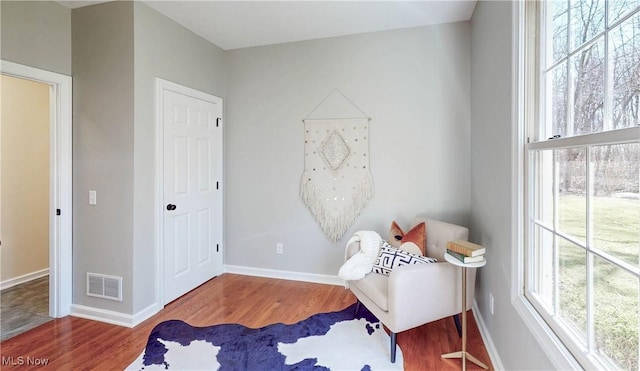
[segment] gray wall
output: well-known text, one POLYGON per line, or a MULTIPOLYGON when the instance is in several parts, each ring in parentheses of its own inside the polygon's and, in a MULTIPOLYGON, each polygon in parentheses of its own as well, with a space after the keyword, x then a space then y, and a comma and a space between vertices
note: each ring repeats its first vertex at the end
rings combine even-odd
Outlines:
POLYGON ((512 119, 512 20, 512 6, 510 2, 480 1, 476 6, 471 21, 471 218, 470 239, 487 247, 487 265, 478 271, 476 297, 480 311, 506 369, 548 370, 554 368, 511 304, 512 272, 512 256, 516 247, 512 245, 512 195, 511 182, 514 175, 511 168, 512 152, 512 135, 516 125, 512 119), (489 311, 489 293, 493 294, 495 302, 494 316, 489 311))
POLYGON ((4 60, 71 76, 71 10, 53 1, 0 1, 1 15, 0 27, 1 43, 0 58, 4 60))
POLYGON ((154 228, 155 134, 155 76, 222 97, 224 92, 223 51, 142 3, 136 2, 112 2, 73 10, 74 142, 74 303, 134 315, 155 302, 155 232, 154 228), (84 295, 86 271, 123 277, 123 303, 93 298, 84 295), (88 190, 97 190, 97 206, 87 205, 88 190))
POLYGON ((155 290, 154 280, 152 274, 155 270, 154 249, 154 229, 155 133, 155 77, 161 78, 220 97, 224 95, 223 50, 217 47, 140 2, 134 2, 135 66, 135 117, 134 140, 134 249, 133 253, 134 267, 134 314, 153 303, 155 290))
POLYGON ((133 233, 134 83, 133 2, 112 2, 104 4, 74 9, 72 13, 73 73, 73 158, 74 217, 73 226, 73 303, 125 313, 132 313, 133 233), (123 277, 123 303, 86 296, 86 271, 123 277), (97 205, 88 205, 88 190, 97 190, 97 205))
POLYGON ((406 228, 418 213, 466 224, 470 213, 469 184, 470 35, 468 22, 236 50, 226 52, 227 74, 225 101, 225 229, 226 239, 225 264, 318 274, 335 275, 343 261, 345 243, 354 231, 364 229, 377 230, 386 237, 391 221, 395 219, 406 228), (302 120, 334 89, 338 89, 370 117, 370 163, 375 185, 375 195, 340 242, 334 244, 329 241, 299 195, 300 180, 304 165, 304 141, 302 120), (276 242, 284 243, 284 255, 275 255, 276 242))

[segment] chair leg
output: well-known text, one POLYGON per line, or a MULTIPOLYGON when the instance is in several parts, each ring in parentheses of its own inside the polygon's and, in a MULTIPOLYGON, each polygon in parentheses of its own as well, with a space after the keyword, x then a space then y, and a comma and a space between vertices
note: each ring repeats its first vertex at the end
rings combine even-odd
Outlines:
POLYGON ((457 315, 453 315, 453 317, 457 331, 459 335, 459 337, 462 337, 462 329, 460 321, 460 314, 455 314, 457 315))
POLYGON ((391 337, 391 363, 395 363, 396 359, 396 354, 397 340, 396 336, 397 334, 393 332, 390 333, 391 337))

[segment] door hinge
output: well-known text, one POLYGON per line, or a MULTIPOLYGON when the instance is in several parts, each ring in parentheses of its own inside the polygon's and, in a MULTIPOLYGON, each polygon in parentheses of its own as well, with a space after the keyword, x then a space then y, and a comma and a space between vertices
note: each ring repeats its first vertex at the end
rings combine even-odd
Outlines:
POLYGON ((216 244, 216 252, 219 252, 219 244, 216 244))
POLYGON ((216 188, 218 191, 219 187, 219 183, 220 182, 216 181, 216 188))
POLYGON ((216 118, 216 127, 219 127, 219 123, 221 119, 222 118, 216 118))
POLYGON ((56 215, 59 216, 61 215, 61 209, 56 209, 56 215))

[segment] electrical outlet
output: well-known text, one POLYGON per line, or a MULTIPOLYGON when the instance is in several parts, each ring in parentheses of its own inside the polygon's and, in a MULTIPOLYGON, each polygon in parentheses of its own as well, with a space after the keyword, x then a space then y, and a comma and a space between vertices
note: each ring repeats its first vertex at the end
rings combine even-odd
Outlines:
POLYGON ((492 294, 493 293, 489 293, 489 302, 490 312, 492 316, 494 313, 494 298, 492 294))
POLYGON ((276 246, 276 254, 283 254, 283 244, 281 243, 277 243, 276 246))

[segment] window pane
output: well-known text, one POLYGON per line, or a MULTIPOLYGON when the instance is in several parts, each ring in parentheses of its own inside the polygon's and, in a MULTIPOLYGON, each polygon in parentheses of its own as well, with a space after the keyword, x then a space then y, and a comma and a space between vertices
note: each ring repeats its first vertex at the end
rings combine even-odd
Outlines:
POLYGON ((594 190, 593 205, 593 247, 613 255, 635 266, 639 264, 640 236, 640 208, 639 191, 640 143, 629 143, 619 145, 597 146, 593 147, 591 153, 591 159, 594 176, 593 186, 594 190))
POLYGON ((568 0, 559 0, 557 1, 551 1, 550 5, 551 28, 548 33, 548 38, 547 42, 548 48, 547 52, 548 58, 548 65, 552 64, 559 59, 568 55, 568 0))
POLYGON ((579 52, 571 58, 572 78, 573 108, 573 124, 567 130, 566 136, 570 136, 594 133, 603 131, 604 105, 604 78, 605 74, 604 51, 604 38, 602 37, 588 47, 579 52))
POLYGON ((640 0, 608 0, 608 7, 609 16, 608 14, 609 24, 613 23, 620 18, 625 15, 631 10, 637 8, 640 4, 640 0))
POLYGON ((587 301, 586 288, 586 254, 585 250, 563 238, 558 237, 559 257, 559 315, 583 342, 586 343, 586 330, 587 326, 586 317, 586 305, 587 301))
POLYGON ((553 228, 554 220, 554 209, 553 176, 554 172, 553 167, 553 150, 544 150, 542 151, 536 151, 532 153, 532 158, 534 191, 536 195, 534 203, 532 205, 533 217, 550 228, 553 228))
POLYGON ((570 0, 571 14, 571 46, 574 51, 581 45, 593 39, 598 33, 603 31, 605 24, 604 20, 605 8, 605 0, 570 0))
POLYGON ((533 241, 535 255, 532 259, 534 263, 534 287, 530 288, 538 295, 538 298, 551 314, 555 313, 554 297, 555 283, 555 257, 553 239, 553 233, 535 224, 532 229, 533 233, 532 237, 533 241))
POLYGON ((596 352, 600 354, 603 359, 613 362, 612 369, 638 370, 638 313, 639 309, 638 302, 640 282, 637 277, 599 257, 594 256, 594 304, 595 314, 594 323, 596 352))
POLYGON ((576 239, 586 243, 586 151, 582 148, 556 149, 556 161, 558 169, 558 182, 557 186, 558 192, 558 227, 559 231, 569 235, 576 239))
POLYGON ((557 66, 547 73, 547 81, 546 100, 547 104, 546 113, 546 120, 547 126, 541 134, 541 140, 557 135, 566 136, 567 118, 567 105, 568 101, 567 90, 568 83, 567 70, 567 66, 566 61, 557 66))
POLYGON ((640 103, 640 13, 638 13, 611 31, 610 36, 610 53, 609 57, 611 74, 612 96, 611 113, 612 129, 631 127, 640 125, 640 121, 638 115, 640 103))
POLYGON ((527 61, 527 66, 536 66, 536 82, 525 103, 541 110, 526 117, 531 120, 527 133, 535 133, 534 144, 530 146, 525 169, 527 177, 527 235, 525 293, 553 330, 583 364, 586 369, 639 369, 640 266, 640 102, 640 0, 549 0, 535 2, 538 12, 527 11, 527 26, 536 27, 534 35, 547 35, 541 39, 527 41, 543 54, 527 61), (548 140, 558 136, 572 139, 548 140), (545 16, 541 23, 534 17, 545 16))

